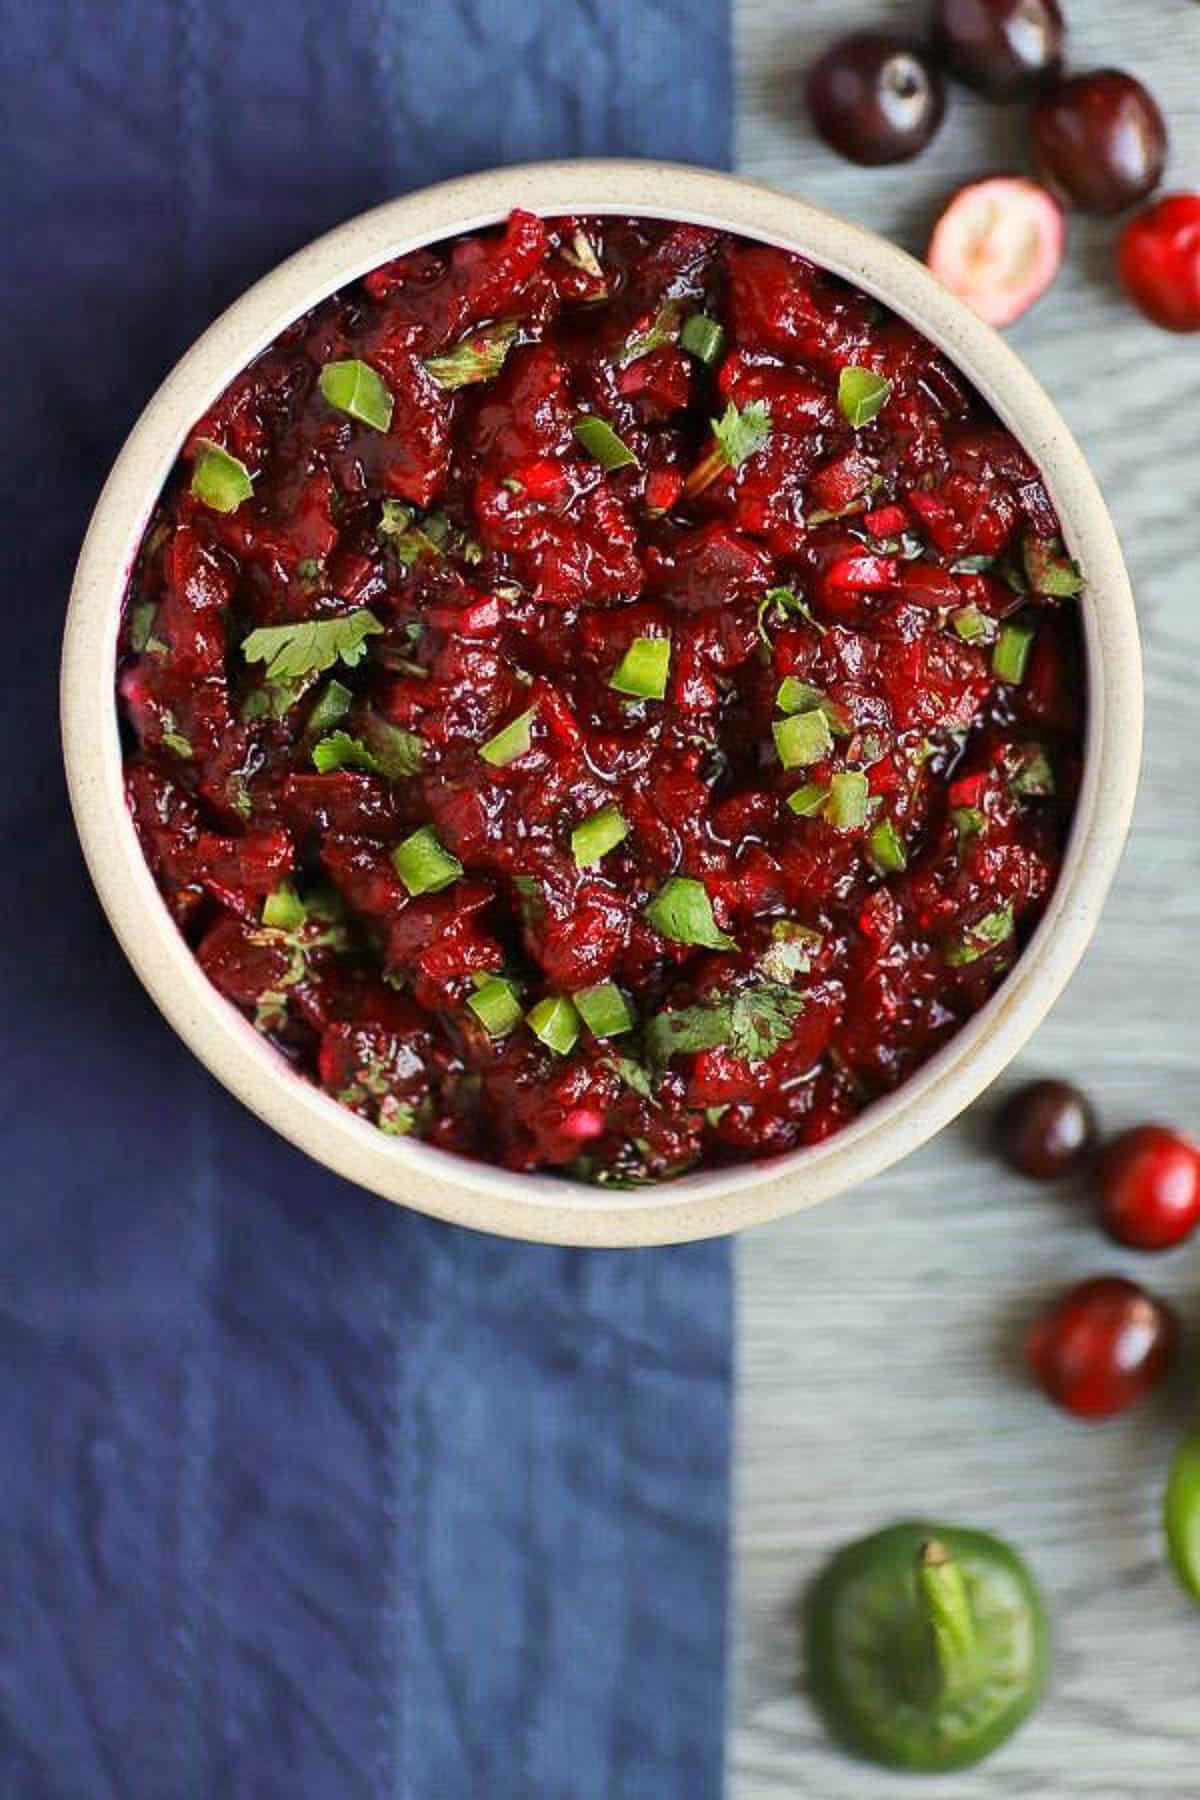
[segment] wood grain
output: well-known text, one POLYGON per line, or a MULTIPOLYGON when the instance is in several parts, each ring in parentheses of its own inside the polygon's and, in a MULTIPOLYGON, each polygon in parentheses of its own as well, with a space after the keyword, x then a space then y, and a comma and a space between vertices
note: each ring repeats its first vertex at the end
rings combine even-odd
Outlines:
MULTIPOLYGON (((1165 1458, 1197 1402, 1195 1327, 1200 1325, 1200 1248, 1149 1261, 1110 1247, 1091 1227, 1083 1190, 1044 1193, 1009 1177, 982 1153, 982 1109, 893 1172, 816 1212, 750 1233, 740 1241, 741 1371, 737 1517, 736 1685, 730 1751, 730 1800, 890 1800, 926 1787, 849 1760, 830 1747, 797 1681, 796 1601, 824 1557, 847 1537, 898 1516, 922 1514, 1001 1529, 1025 1551, 1045 1585, 1056 1621, 1055 1691, 1035 1721, 983 1768, 931 1786, 960 1800, 1195 1800, 1200 1794, 1200 1617, 1164 1570, 1157 1517, 1165 1458), (1176 1298, 1194 1330, 1173 1391, 1127 1419, 1089 1429, 1055 1414, 1025 1385, 1019 1355, 1024 1325, 1039 1300, 1073 1278, 1120 1269, 1176 1298)), ((1200 651, 1200 338, 1173 339, 1145 324, 1123 303, 1109 275, 1114 227, 1073 221, 1068 263, 1052 293, 1009 333, 1075 429, 1112 506, 1138 594, 1149 688, 1145 769, 1133 839, 1099 933, 1078 978, 1007 1081, 1038 1071, 1068 1071, 1091 1089, 1111 1127, 1159 1116, 1199 1131, 1200 988, 1194 971, 1200 938, 1200 700, 1196 699, 1200 651)), ((739 0, 740 169, 879 229, 919 253, 945 194, 972 175, 1025 165, 1022 109, 987 108, 956 88, 945 131, 921 160, 901 170, 862 171, 839 162, 812 138, 803 113, 803 72, 821 46, 844 29, 886 21, 912 30, 925 8, 907 0, 739 0)), ((1076 68, 1116 63, 1147 80, 1170 118, 1174 144, 1168 186, 1200 186, 1200 6, 1188 0, 1067 0, 1076 68)))

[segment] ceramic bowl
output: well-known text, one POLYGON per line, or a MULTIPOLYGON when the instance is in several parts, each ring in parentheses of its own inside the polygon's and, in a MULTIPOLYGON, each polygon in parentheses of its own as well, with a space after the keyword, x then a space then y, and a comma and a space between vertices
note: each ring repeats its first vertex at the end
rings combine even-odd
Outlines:
POLYGON ((986 1087, 1025 1043, 1066 983, 1093 932, 1126 835, 1140 762, 1142 691, 1134 605, 1115 530, 1086 461, 1046 394, 1010 349, 913 259, 876 235, 766 187, 720 173, 648 162, 587 161, 518 167, 455 180, 383 205, 317 240, 264 278, 213 324, 161 385, 127 440, 98 502, 77 567, 66 630, 61 698, 66 765, 78 832, 100 898, 131 964, 174 1029, 217 1078, 280 1134, 341 1175, 393 1201, 463 1224, 521 1238, 593 1246, 640 1246, 724 1233, 820 1202, 865 1180, 931 1137, 986 1087), (190 426, 234 376, 296 316, 382 262, 426 243, 493 225, 516 205, 545 214, 636 214, 701 223, 793 250, 853 282, 919 328, 963 371, 1038 464, 1060 514, 1067 544, 1089 576, 1085 615, 1089 698, 1085 774, 1061 878, 1029 947, 988 1005, 907 1082, 827 1142, 763 1163, 698 1172, 661 1187, 625 1192, 506 1172, 375 1130, 301 1078, 208 982, 169 916, 143 858, 124 801, 113 683, 122 592, 149 514, 190 426))

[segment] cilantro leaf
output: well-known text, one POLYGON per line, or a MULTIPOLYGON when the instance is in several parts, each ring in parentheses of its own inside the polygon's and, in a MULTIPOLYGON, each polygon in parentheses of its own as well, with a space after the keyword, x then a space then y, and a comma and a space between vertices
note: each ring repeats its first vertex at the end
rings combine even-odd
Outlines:
POLYGON ((420 736, 396 726, 373 711, 368 711, 363 722, 363 737, 377 769, 391 782, 418 775, 423 765, 424 743, 420 736))
POLYGON ((678 338, 680 326, 680 307, 677 301, 667 299, 659 309, 652 322, 645 331, 631 335, 626 342, 618 360, 619 367, 624 368, 655 350, 673 344, 678 338))
POLYGON ((803 998, 775 981, 768 980, 750 985, 735 997, 731 1011, 729 1044, 735 1055, 747 1061, 762 1060, 772 1055, 790 1036, 793 1023, 805 1007, 803 998))
POLYGON ((426 359, 423 367, 443 389, 452 391, 469 384, 493 379, 500 371, 519 329, 518 321, 510 319, 493 324, 471 333, 447 353, 426 359))
POLYGON ((759 638, 768 652, 773 648, 767 624, 768 617, 776 608, 786 615, 795 614, 802 617, 822 635, 826 633, 826 627, 815 619, 807 602, 791 587, 779 586, 768 591, 759 604, 757 615, 757 629, 759 638))
POLYGON ((371 773, 379 773, 379 766, 374 756, 361 739, 352 736, 341 728, 318 740, 313 748, 311 757, 318 772, 326 773, 345 768, 361 769, 371 773))
POLYGON ((161 715, 161 740, 163 745, 183 760, 191 760, 194 754, 191 742, 178 731, 174 714, 169 710, 164 709, 161 715))
POLYGON ((349 667, 357 665, 366 654, 366 637, 383 632, 384 627, 369 608, 361 608, 341 617, 300 621, 279 626, 259 628, 249 634, 242 644, 242 652, 247 662, 265 662, 267 682, 280 683, 327 670, 339 660, 349 667))
POLYGON ((728 466, 736 469, 751 455, 766 443, 772 428, 770 412, 763 401, 750 402, 741 412, 731 400, 721 419, 711 421, 714 436, 728 466))
POLYGON ((1014 936, 1015 926, 1012 907, 1006 907, 988 914, 966 929, 958 939, 945 948, 946 962, 954 968, 971 964, 1006 942, 1014 936))
POLYGON ((617 1057, 615 1066, 620 1079, 633 1092, 648 1101, 654 1102, 654 1091, 650 1074, 640 1063, 625 1057, 617 1057))
POLYGON ((727 999, 657 1014, 648 1024, 645 1035, 646 1051, 652 1062, 659 1065, 665 1064, 676 1053, 686 1054, 723 1045, 729 1041, 731 1006, 727 999))
POLYGON ((687 1054, 710 1048, 727 1047, 743 1061, 760 1061, 772 1055, 789 1037, 794 1019, 802 1012, 805 999, 777 981, 769 979, 749 982, 740 992, 672 1012, 659 1013, 646 1029, 646 1050, 652 1062, 661 1065, 677 1054, 687 1054))
POLYGON ((132 609, 129 627, 129 643, 132 650, 139 654, 146 652, 161 654, 166 651, 167 646, 153 633, 158 611, 157 602, 147 601, 138 604, 132 609))

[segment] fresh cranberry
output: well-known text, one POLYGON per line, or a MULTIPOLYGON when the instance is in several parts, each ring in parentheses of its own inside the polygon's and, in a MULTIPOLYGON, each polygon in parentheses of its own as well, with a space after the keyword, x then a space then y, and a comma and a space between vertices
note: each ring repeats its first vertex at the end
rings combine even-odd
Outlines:
POLYGON ((1034 1180, 1050 1180, 1070 1172, 1086 1161, 1096 1142, 1096 1119, 1090 1103, 1080 1089, 1059 1080, 1040 1080, 1021 1087, 1008 1098, 998 1115, 995 1127, 996 1144, 1005 1161, 1016 1171, 1034 1180))
POLYGON ((1169 1365, 1177 1338, 1177 1324, 1171 1308, 1129 1280, 1111 1276, 1087 1279, 1067 1291, 1034 1323, 1028 1338, 1028 1356, 1033 1373, 1050 1400, 1080 1418, 1097 1419, 1112 1416, 1138 1400, 1161 1380, 1169 1365))
POLYGON ((850 160, 869 166, 909 160, 925 147, 941 125, 946 101, 941 76, 914 43, 888 34, 864 31, 849 35, 833 45, 809 72, 808 102, 816 129, 831 147, 850 160))
POLYGON ((1045 95, 1035 109, 1032 126, 1036 158, 1044 180, 1067 203, 1073 203, 1083 211, 1103 215, 1117 213, 1147 197, 1160 182, 1166 158, 1169 137, 1163 115, 1147 89, 1133 77, 1114 69, 1103 69, 1068 80, 1045 95))
POLYGON ((1021 316, 1048 288, 1061 266, 1065 235, 1062 211, 1049 193, 1034 182, 1019 178, 997 177, 969 185, 956 194, 938 220, 926 258, 934 273, 988 323, 1003 327, 1021 316))
POLYGON ((1055 78, 1062 66, 1065 27, 1057 0, 936 0, 933 16, 934 41, 937 52, 952 74, 998 100, 1012 100, 1055 78))
POLYGON ((1137 305, 1152 321, 1170 331, 1187 332, 1200 330, 1200 193, 1180 193, 1164 196, 1126 225, 1118 250, 1118 265, 1121 282, 1137 305))
POLYGON ((1116 1241, 1142 1250, 1158 1250, 1172 1247, 1191 1235, 1200 1219, 1200 1151, 1188 1139, 1161 1125, 1144 1125, 1123 1133, 1106 1148, 1100 1168, 1100 1209, 1103 1226, 1116 1241))

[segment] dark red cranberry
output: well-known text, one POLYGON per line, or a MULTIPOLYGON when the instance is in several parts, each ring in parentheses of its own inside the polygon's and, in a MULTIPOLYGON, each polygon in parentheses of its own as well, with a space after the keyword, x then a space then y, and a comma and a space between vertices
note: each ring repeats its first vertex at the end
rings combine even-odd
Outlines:
POLYGON ((935 0, 933 23, 935 49, 953 75, 999 100, 1015 99, 1056 78, 1062 66, 1064 23, 1057 0, 935 0))
POLYGON ((1118 266, 1122 284, 1141 310, 1153 321, 1168 330, 1183 332, 1200 331, 1200 193, 1178 193, 1161 198, 1126 226, 1119 245, 1118 266))
POLYGON ((887 34, 863 31, 837 41, 813 67, 808 80, 808 103, 816 129, 831 147, 850 160, 869 166, 907 161, 925 147, 939 128, 944 114, 945 98, 942 76, 914 42, 887 34))
POLYGON ((1160 1382, 1169 1365, 1177 1338, 1177 1324, 1172 1308, 1124 1278, 1109 1276, 1089 1279, 1068 1290, 1034 1323, 1028 1338, 1028 1361, 1037 1380, 1051 1401, 1081 1418, 1096 1419, 1119 1413, 1160 1382))
POLYGON ((1118 70, 1104 69, 1067 80, 1042 97, 1035 108, 1032 127, 1036 157, 1044 180, 1065 203, 1073 203, 1085 212, 1103 215, 1116 213, 1147 197, 1158 184, 1167 158, 1168 136, 1165 120, 1154 98, 1138 80, 1118 70))
POLYGON ((1143 1125, 1118 1136, 1106 1149, 1100 1167, 1100 1209, 1103 1226, 1116 1241, 1145 1251, 1170 1248, 1188 1238, 1200 1220, 1200 1151, 1188 1139, 1161 1125, 1143 1125))
POLYGON ((995 1129, 997 1146, 1005 1161, 1019 1173, 1036 1180, 1051 1180, 1079 1167, 1088 1158, 1096 1139, 1096 1119, 1089 1100, 1077 1087, 1057 1080, 1040 1080, 1021 1087, 1006 1100, 997 1117, 995 1129))

